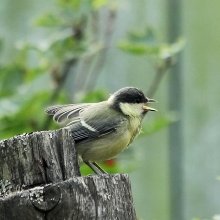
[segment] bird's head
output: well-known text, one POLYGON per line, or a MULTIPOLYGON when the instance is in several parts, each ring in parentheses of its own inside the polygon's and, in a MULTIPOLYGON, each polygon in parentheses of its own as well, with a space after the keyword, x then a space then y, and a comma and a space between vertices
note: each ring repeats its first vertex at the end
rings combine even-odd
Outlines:
POLYGON ((147 105, 148 103, 155 102, 155 100, 147 98, 141 90, 134 87, 126 87, 119 90, 114 93, 109 97, 108 102, 113 108, 128 116, 133 117, 142 117, 149 111, 156 111, 156 109, 152 108, 147 105))

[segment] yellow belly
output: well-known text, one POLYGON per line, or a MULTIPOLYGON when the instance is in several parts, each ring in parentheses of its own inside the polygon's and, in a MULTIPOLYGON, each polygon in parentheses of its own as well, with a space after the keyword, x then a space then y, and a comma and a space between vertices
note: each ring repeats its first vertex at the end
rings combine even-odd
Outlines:
POLYGON ((117 131, 111 134, 101 137, 94 141, 80 143, 76 145, 77 151, 84 161, 102 161, 110 159, 115 157, 127 147, 133 140, 139 132, 140 128, 141 121, 139 118, 135 118, 128 121, 130 122, 127 125, 127 130, 126 128, 124 132, 117 131))
POLYGON ((103 136, 103 137, 96 140, 97 141, 83 143, 76 146, 78 152, 81 156, 83 160, 88 161, 102 161, 107 160, 113 158, 119 154, 121 152, 129 145, 130 141, 130 137, 131 137, 128 131, 123 134, 117 137, 113 137, 113 135, 109 136, 110 137, 103 136))

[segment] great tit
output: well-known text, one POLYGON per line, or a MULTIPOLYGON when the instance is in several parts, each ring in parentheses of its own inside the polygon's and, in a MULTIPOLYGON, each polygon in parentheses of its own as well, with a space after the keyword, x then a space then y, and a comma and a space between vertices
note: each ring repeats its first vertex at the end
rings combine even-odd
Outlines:
POLYGON ((126 87, 117 91, 113 94, 105 101, 94 103, 70 104, 53 106, 46 109, 46 113, 53 116, 53 119, 57 122, 69 127, 73 138, 74 139, 76 148, 79 155, 86 164, 97 174, 107 173, 95 162, 97 161, 104 161, 113 158, 125 149, 134 139, 139 133, 141 129, 142 120, 148 111, 156 111, 156 109, 150 107, 146 104, 153 102, 155 100, 147 98, 141 90, 134 87, 126 87))

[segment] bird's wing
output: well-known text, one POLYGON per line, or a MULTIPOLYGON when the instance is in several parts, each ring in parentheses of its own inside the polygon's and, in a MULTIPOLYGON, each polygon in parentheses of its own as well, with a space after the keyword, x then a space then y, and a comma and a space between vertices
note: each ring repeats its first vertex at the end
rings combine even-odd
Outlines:
POLYGON ((83 111, 79 113, 79 120, 75 121, 76 122, 71 125, 71 130, 73 138, 75 142, 88 141, 95 139, 104 135, 106 135, 116 131, 117 128, 123 125, 123 123, 126 123, 127 121, 121 114, 112 109, 110 109, 105 105, 103 106, 102 104, 98 103, 96 105, 90 106, 83 111))
POLYGON ((89 106, 93 104, 93 103, 85 103, 81 104, 76 104, 60 105, 48 107, 45 111, 47 114, 52 115, 54 120, 58 123, 71 123, 71 118, 73 122, 75 117, 77 119, 78 115, 79 117, 79 112, 82 111, 89 106))

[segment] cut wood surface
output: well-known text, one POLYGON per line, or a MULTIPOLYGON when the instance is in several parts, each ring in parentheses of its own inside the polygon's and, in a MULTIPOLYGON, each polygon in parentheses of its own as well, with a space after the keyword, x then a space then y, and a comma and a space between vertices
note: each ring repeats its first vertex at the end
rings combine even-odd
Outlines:
POLYGON ((54 131, 44 131, 20 135, 6 140, 0 141, 0 220, 33 220, 37 219, 41 220, 64 219, 68 220, 73 219, 83 220, 84 219, 112 219, 132 220, 136 218, 128 175, 124 174, 108 175, 93 175, 81 177, 80 174, 77 156, 70 130, 66 128, 54 131))

